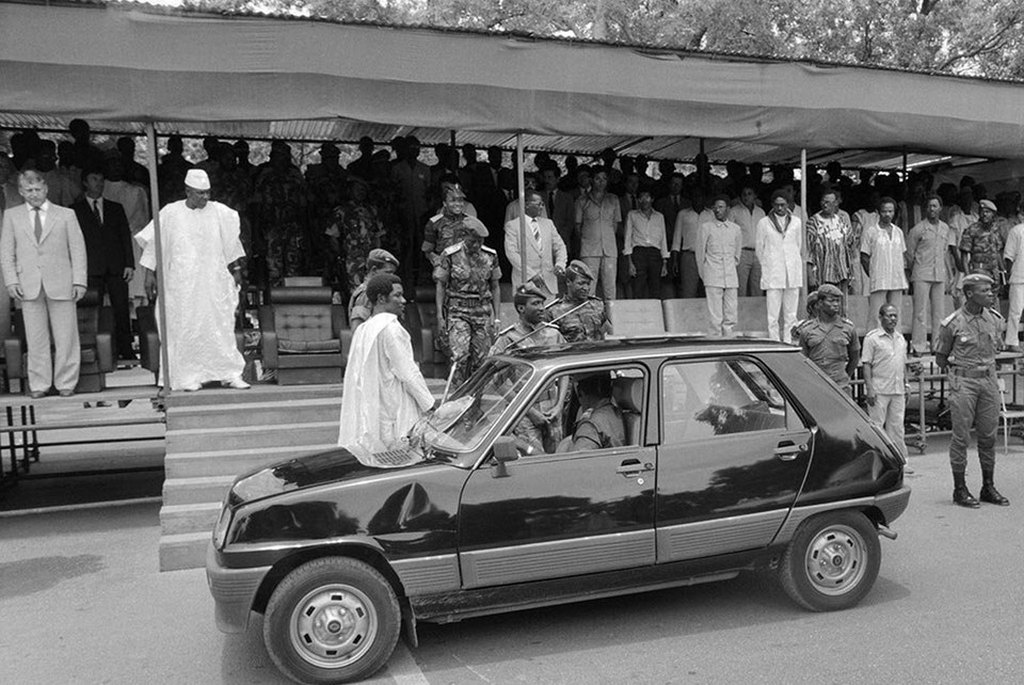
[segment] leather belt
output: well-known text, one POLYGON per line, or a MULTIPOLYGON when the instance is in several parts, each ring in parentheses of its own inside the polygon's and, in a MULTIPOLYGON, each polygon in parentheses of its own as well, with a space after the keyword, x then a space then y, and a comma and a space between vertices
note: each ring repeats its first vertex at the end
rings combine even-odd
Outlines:
POLYGON ((742 247, 741 249, 745 251, 755 251, 755 248, 751 247, 742 247))
POLYGON ((966 378, 985 378, 994 375, 994 368, 990 367, 987 367, 968 369, 953 367, 952 370, 953 375, 954 375, 966 378))

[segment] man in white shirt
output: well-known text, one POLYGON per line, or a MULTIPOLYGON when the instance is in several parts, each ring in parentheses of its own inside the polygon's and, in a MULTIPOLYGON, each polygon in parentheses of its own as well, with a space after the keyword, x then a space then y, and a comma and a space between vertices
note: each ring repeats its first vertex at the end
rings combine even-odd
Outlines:
POLYGON ((681 298, 694 298, 698 295, 700 280, 696 257, 696 245, 702 223, 713 219, 713 212, 703 208, 703 192, 694 187, 689 197, 684 197, 684 205, 678 212, 674 228, 671 251, 673 255, 672 268, 681 276, 681 298))
POLYGON ((755 249, 762 268, 761 287, 766 290, 768 337, 774 340, 783 340, 788 343, 792 343, 792 332, 796 322, 799 293, 804 283, 803 234, 801 219, 790 211, 786 191, 777 189, 771 196, 772 209, 770 215, 759 221, 755 249), (782 327, 780 332, 780 309, 782 316, 782 327))
MULTIPOLYGON (((870 331, 865 336, 861 352, 861 359, 865 385, 865 396, 868 406, 869 417, 886 432, 901 452, 905 463, 907 455, 904 436, 905 394, 905 371, 907 356, 907 344, 903 334, 896 330, 899 314, 898 306, 884 303, 877 312, 881 326, 870 331)), ((903 233, 897 226, 896 233, 903 233)))
POLYGON ((907 257, 911 267, 911 281, 914 285, 913 296, 913 320, 912 349, 919 354, 927 352, 928 317, 930 313, 932 345, 937 341, 945 307, 944 292, 947 287, 950 263, 959 264, 957 249, 959 241, 950 227, 939 219, 941 212, 941 200, 936 196, 931 196, 925 203, 926 218, 911 228, 907 238, 907 257))
POLYGON ((630 211, 627 216, 623 255, 627 258, 630 278, 634 279, 633 290, 634 297, 640 299, 659 298, 661 278, 667 274, 667 262, 669 255, 666 237, 664 216, 653 208, 653 200, 651 192, 643 189, 638 196, 639 208, 630 211))
POLYGON ((742 249, 740 263, 738 269, 738 277, 739 281, 738 292, 740 297, 759 296, 763 294, 760 287, 761 275, 761 265, 757 258, 755 249, 756 239, 756 228, 759 221, 766 217, 763 209, 757 205, 757 194, 753 186, 748 184, 743 186, 740 193, 740 202, 729 209, 729 220, 740 226, 742 234, 742 249))
POLYGON ((906 263, 906 247, 901 229, 893 223, 896 210, 896 201, 886 196, 879 201, 879 222, 875 225, 869 224, 861 235, 860 252, 860 266, 869 279, 869 311, 876 312, 885 303, 892 304, 899 310, 901 306, 903 292, 907 287, 905 271, 906 263))
POLYGON ((1006 262, 1006 270, 1009 282, 1009 309, 1006 321, 1005 344, 1007 349, 1014 352, 1020 352, 1019 332, 1021 315, 1024 311, 1024 224, 1017 224, 1011 228, 1008 233, 1003 255, 1006 262))
POLYGON ((741 228, 727 219, 729 208, 728 197, 722 195, 715 198, 712 208, 714 216, 712 220, 702 224, 696 247, 696 257, 700 275, 705 285, 708 309, 710 317, 710 335, 732 337, 736 323, 738 304, 737 298, 738 284, 737 268, 741 257, 741 228))
POLYGON ((404 438, 420 416, 434 405, 435 401, 414 359, 410 336, 400 322, 406 303, 401 281, 396 275, 380 273, 370 277, 365 293, 373 305, 372 316, 354 332, 345 372, 339 430, 338 445, 347 449, 362 463, 371 466, 386 467, 374 458, 374 454, 402 447, 405 443, 404 438))
POLYGON ((544 204, 542 195, 537 190, 530 190, 525 193, 526 223, 526 240, 525 247, 521 242, 522 225, 518 216, 506 222, 504 229, 504 244, 506 256, 510 263, 513 288, 518 289, 523 283, 539 277, 551 295, 558 293, 558 276, 564 274, 567 258, 566 248, 552 220, 543 216, 544 204), (525 251, 527 274, 522 274, 522 256, 525 251))

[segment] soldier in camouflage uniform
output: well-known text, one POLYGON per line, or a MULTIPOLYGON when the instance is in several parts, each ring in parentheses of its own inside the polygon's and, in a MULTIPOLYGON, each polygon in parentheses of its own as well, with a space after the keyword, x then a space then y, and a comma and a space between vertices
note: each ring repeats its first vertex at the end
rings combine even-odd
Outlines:
MULTIPOLYGON (((240 222, 240 239, 246 254, 252 254, 252 229, 249 217, 249 206, 252 199, 252 188, 248 173, 238 167, 236 154, 233 147, 226 143, 219 143, 215 151, 219 161, 220 171, 212 185, 212 196, 238 213, 240 222)), ((250 281, 249 260, 243 260, 243 278, 246 283, 250 281)))
POLYGON ((456 185, 446 185, 444 192, 444 199, 441 213, 433 217, 429 220, 425 229, 423 242, 421 246, 422 251, 432 265, 436 266, 441 254, 450 246, 457 241, 456 235, 467 216, 464 211, 466 198, 460 186, 456 185))
MULTIPOLYGON (((332 143, 325 143, 320 146, 320 163, 308 165, 305 175, 309 212, 311 252, 308 267, 310 275, 325 274, 332 284, 337 280, 337 274, 331 273, 332 261, 326 238, 328 230, 335 224, 335 211, 346 201, 348 172, 339 164, 340 150, 332 143)), ((359 260, 359 269, 362 270, 366 255, 364 253, 359 260)))
POLYGON ((339 292, 353 292, 367 277, 367 260, 371 252, 379 248, 384 229, 376 208, 369 200, 369 185, 362 179, 353 176, 349 180, 349 199, 342 205, 334 209, 333 222, 326 231, 331 259, 332 286, 339 292))
POLYGON ((306 218, 306 193, 303 179, 300 172, 292 165, 290 149, 286 144, 272 147, 269 165, 259 172, 255 187, 256 225, 265 243, 264 247, 269 285, 276 286, 281 284, 285 276, 302 275, 304 271, 304 259, 309 253, 306 218))
POLYGON ((439 335, 446 338, 452 364, 457 365, 452 382, 456 388, 477 369, 490 349, 499 300, 499 281, 501 274, 496 253, 483 245, 482 239, 488 235, 486 227, 477 219, 470 217, 463 222, 457 237, 462 241, 448 247, 440 256, 433 271, 433 277, 436 283, 436 298, 439 335))
POLYGON ((593 273, 585 263, 579 260, 573 260, 565 270, 566 295, 555 300, 549 307, 549 315, 564 337, 567 342, 603 340, 610 328, 604 303, 599 299, 590 295, 590 289, 594 279, 593 273))
POLYGON ((388 251, 378 248, 370 251, 365 265, 366 279, 355 288, 349 301, 348 310, 348 321, 350 329, 354 331, 361 324, 372 316, 372 305, 365 293, 368 281, 373 276, 380 273, 395 274, 399 267, 399 262, 395 256, 388 251))
POLYGON ((994 281, 993 293, 998 296, 998 292, 1004 281, 1002 275, 1004 266, 1003 261, 1004 241, 995 224, 996 212, 996 205, 987 199, 979 202, 979 221, 966 228, 960 240, 959 247, 965 271, 969 273, 984 273, 994 281))
MULTIPOLYGON (((545 294, 536 285, 527 284, 520 287, 515 294, 513 301, 519 316, 519 322, 499 333, 489 352, 490 356, 502 353, 509 349, 521 349, 563 344, 565 340, 556 327, 544 322, 545 312, 544 306, 545 294)), ((561 421, 562 409, 568 387, 568 380, 565 376, 557 384, 553 382, 544 389, 535 403, 513 429, 519 449, 527 455, 554 452, 562 434, 561 421)))

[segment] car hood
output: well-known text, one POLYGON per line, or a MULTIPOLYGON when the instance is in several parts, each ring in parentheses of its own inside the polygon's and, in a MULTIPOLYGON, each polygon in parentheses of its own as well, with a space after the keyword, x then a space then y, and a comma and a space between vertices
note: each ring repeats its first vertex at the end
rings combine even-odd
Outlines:
MULTIPOLYGON (((265 467, 239 477, 231 488, 230 505, 235 505, 289 492, 330 483, 370 479, 386 474, 391 470, 368 466, 359 461, 348 449, 339 448, 334 450, 306 455, 265 467)), ((403 471, 425 467, 426 462, 419 462, 402 468, 403 471)))

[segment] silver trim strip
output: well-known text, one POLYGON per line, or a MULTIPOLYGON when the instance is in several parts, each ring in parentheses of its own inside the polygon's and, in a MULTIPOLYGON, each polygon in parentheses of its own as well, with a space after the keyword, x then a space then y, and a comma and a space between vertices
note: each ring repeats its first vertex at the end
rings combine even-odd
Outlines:
POLYGON ((461 553, 461 563, 464 588, 507 584, 544 579, 572 576, 596 572, 653 565, 655 561, 655 535, 652 529, 634 531, 519 545, 461 553))
POLYGON ((402 582, 406 592, 409 596, 459 590, 461 584, 458 563, 458 556, 453 554, 392 561, 391 565, 402 582))
POLYGON ((780 509, 767 512, 729 517, 701 522, 671 525, 657 528, 658 564, 767 547, 785 520, 789 509, 780 509))

